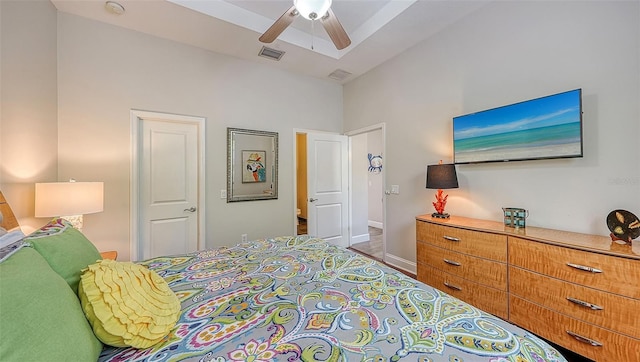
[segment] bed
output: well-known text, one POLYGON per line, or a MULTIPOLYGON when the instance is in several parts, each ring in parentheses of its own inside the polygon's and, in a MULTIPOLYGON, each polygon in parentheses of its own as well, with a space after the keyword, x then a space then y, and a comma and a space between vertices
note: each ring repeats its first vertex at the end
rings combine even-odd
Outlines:
MULTIPOLYGON (((154 258, 139 263, 163 278, 180 302, 179 320, 159 343, 144 349, 98 345, 98 361, 448 361, 566 361, 559 352, 544 341, 528 332, 368 258, 309 236, 279 237, 245 242, 232 247, 205 250, 189 254, 154 258)), ((26 245, 0 264, 0 294, 3 319, 7 316, 7 293, 12 290, 6 275, 16 275, 6 269, 20 264, 13 258, 25 258, 38 240, 31 235, 22 241, 26 245)), ((58 220, 40 232, 45 238, 71 232, 64 221, 58 220)), ((5 340, 8 333, 1 332, 0 359, 11 360, 12 355, 4 352, 14 346, 5 340)), ((73 349, 81 348, 83 338, 75 337, 71 343, 73 349)), ((22 324, 29 338, 38 338, 28 324, 22 324)), ((47 318, 56 312, 48 305, 42 313, 47 318)), ((58 325, 47 335, 64 333, 58 325)), ((42 352, 48 356, 55 352, 50 348, 42 352)), ((27 295, 20 303, 33 302, 27 295)), ((24 305, 15 310, 23 314, 24 305)), ((95 353, 95 344, 87 349, 95 353)), ((65 343, 66 337, 55 343, 65 343)), ((65 287, 57 287, 51 294, 65 287)))

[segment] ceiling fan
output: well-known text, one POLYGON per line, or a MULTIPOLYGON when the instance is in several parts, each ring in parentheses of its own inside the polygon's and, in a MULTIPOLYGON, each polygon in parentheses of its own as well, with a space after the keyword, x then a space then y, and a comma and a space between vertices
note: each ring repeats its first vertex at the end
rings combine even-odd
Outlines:
POLYGON ((259 40, 264 43, 271 43, 293 22, 298 15, 302 15, 305 18, 314 21, 319 19, 325 30, 338 50, 344 49, 351 44, 351 40, 331 9, 332 0, 293 0, 293 6, 288 9, 282 16, 275 21, 273 25, 260 36, 259 40))

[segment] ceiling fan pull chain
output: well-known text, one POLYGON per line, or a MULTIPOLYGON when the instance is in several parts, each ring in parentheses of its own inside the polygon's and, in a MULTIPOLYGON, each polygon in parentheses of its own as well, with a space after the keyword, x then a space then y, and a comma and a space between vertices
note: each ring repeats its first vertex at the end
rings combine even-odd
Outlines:
POLYGON ((315 30, 315 19, 311 21, 312 29, 311 36, 312 34, 311 45, 311 50, 314 50, 314 46, 315 30))

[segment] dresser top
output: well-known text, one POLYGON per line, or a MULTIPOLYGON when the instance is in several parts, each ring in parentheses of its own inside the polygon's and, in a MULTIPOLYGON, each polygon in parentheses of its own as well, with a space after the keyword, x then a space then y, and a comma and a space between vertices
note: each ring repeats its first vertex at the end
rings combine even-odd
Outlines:
POLYGON ((632 245, 622 244, 612 241, 610 237, 535 227, 515 228, 506 226, 501 222, 456 216, 452 216, 448 219, 433 218, 430 214, 416 216, 416 220, 459 228, 518 237, 541 242, 611 255, 640 260, 640 239, 634 241, 632 245))

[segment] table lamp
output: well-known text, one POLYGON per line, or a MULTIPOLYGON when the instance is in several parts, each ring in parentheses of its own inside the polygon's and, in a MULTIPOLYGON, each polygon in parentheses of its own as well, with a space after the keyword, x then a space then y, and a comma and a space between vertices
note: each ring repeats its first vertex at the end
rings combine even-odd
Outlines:
POLYGON ((82 232, 83 222, 83 214, 97 213, 103 211, 103 182, 77 182, 73 179, 68 182, 35 183, 35 217, 60 217, 69 221, 77 229, 82 232))
POLYGON ((443 189, 447 189, 458 188, 458 183, 456 171, 454 164, 443 164, 441 160, 440 163, 436 165, 427 165, 426 188, 431 189, 437 189, 436 198, 436 202, 432 203, 435 208, 436 212, 432 214, 432 217, 445 219, 450 217, 450 215, 444 211, 448 195, 443 195, 443 189))

